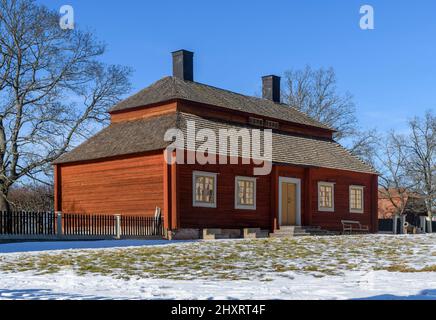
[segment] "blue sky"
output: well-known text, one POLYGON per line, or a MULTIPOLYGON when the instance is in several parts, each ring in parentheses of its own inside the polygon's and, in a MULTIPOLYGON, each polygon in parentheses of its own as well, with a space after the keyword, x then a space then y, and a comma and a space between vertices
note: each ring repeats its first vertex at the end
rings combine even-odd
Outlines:
POLYGON ((415 115, 422 115, 427 109, 436 109, 436 0, 409 1, 380 0, 366 1, 345 0, 229 1, 164 1, 126 0, 122 1, 82 0, 38 0, 56 11, 65 3, 74 6, 76 23, 81 27, 95 31, 96 35, 108 45, 105 62, 130 66, 135 70, 132 80, 135 92, 164 76, 171 74, 171 51, 184 48, 195 52, 195 77, 197 81, 250 95, 258 94, 261 89, 261 76, 274 73, 280 75, 290 68, 303 68, 306 64, 315 67, 333 67, 337 73, 340 90, 350 92, 354 95, 359 118, 363 126, 369 128, 376 127, 383 131, 391 128, 404 129, 407 119, 415 115), (359 28, 359 8, 365 4, 373 5, 375 12, 375 30, 364 31, 359 28))

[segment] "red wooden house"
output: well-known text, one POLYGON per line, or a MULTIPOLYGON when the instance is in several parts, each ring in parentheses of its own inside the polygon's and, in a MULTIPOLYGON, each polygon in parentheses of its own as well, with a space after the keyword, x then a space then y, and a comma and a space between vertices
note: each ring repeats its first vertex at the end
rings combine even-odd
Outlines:
POLYGON ((333 140, 334 130, 291 107, 280 103, 280 78, 275 76, 263 77, 263 98, 250 97, 196 82, 193 76, 193 53, 182 50, 173 53, 173 76, 164 78, 118 104, 110 110, 111 124, 95 136, 62 157, 55 164, 55 209, 62 212, 123 214, 134 215, 153 215, 156 207, 162 207, 166 230, 199 230, 208 228, 238 229, 243 228, 258 228, 273 231, 283 226, 318 226, 328 230, 341 230, 341 220, 355 220, 370 226, 371 231, 377 232, 377 217, 378 177, 376 172, 333 140), (242 158, 246 156, 239 153, 239 164, 168 164, 164 158, 165 149, 172 143, 163 139, 168 129, 177 128, 189 137, 187 124, 193 120, 198 130, 206 128, 217 132, 222 128, 240 130, 246 128, 272 129, 272 169, 269 175, 253 176, 254 163, 242 164, 242 158))

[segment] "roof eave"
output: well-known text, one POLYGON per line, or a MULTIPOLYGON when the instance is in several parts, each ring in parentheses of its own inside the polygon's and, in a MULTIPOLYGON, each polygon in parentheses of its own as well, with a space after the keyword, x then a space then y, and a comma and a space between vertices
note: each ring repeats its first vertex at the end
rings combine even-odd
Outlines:
POLYGON ((137 157, 146 155, 151 154, 156 154, 161 153, 166 149, 164 148, 157 148, 157 149, 139 152, 128 153, 124 154, 109 156, 92 158, 80 160, 63 161, 60 159, 59 161, 55 161, 50 164, 54 165, 70 165, 81 164, 98 162, 111 161, 124 158, 137 157))
POLYGON ((110 109, 108 112, 110 115, 123 113, 135 111, 152 107, 166 104, 176 102, 181 99, 175 98, 170 98, 172 99, 168 99, 152 103, 144 105, 141 105, 124 109, 117 110, 113 110, 117 107, 116 106, 110 109))
MULTIPOLYGON (((166 104, 176 102, 182 102, 205 106, 211 108, 218 109, 225 112, 243 115, 254 116, 260 116, 260 115, 242 111, 230 109, 219 106, 182 98, 172 98, 149 104, 137 106, 125 109, 117 110, 113 110, 113 108, 107 112, 111 115, 118 114, 135 111, 152 107, 166 104)), ((299 127, 311 128, 324 131, 333 134, 338 131, 330 128, 299 123, 297 122, 288 121, 274 117, 264 117, 266 118, 283 123, 299 127)))

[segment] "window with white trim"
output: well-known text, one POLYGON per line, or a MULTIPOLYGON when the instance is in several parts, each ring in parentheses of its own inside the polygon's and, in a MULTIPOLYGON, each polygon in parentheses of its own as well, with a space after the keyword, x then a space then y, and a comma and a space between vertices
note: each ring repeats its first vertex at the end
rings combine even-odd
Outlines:
POLYGON ((235 208, 237 209, 256 210, 256 178, 246 177, 235 177, 235 208))
POLYGON ((330 212, 334 212, 334 188, 335 184, 334 183, 326 182, 319 182, 318 185, 318 210, 321 211, 330 212))
POLYGON ((217 173, 199 172, 193 172, 193 207, 203 207, 216 208, 217 204, 216 203, 217 177, 217 173))
POLYGON ((364 187, 362 186, 350 186, 349 192, 350 196, 350 212, 353 213, 363 213, 364 211, 364 187))

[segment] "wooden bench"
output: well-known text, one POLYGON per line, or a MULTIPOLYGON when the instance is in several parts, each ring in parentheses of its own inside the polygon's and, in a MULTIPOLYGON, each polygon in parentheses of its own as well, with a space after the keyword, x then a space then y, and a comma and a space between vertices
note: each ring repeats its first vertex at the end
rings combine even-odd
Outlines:
POLYGON ((363 225, 358 221, 342 220, 343 232, 343 234, 346 234, 348 232, 350 234, 354 233, 352 232, 359 233, 369 233, 369 227, 365 225, 363 225))

